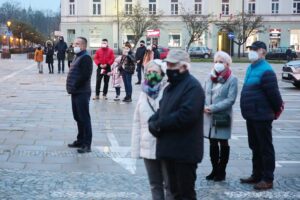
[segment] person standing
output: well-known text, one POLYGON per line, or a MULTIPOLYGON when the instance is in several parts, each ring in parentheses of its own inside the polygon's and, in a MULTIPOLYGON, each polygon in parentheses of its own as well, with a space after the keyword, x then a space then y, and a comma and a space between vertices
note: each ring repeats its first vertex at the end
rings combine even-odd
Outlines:
POLYGON ((48 64, 49 74, 53 74, 54 72, 54 65, 53 67, 54 58, 53 60, 54 51, 53 47, 51 43, 47 43, 46 54, 46 63, 48 64))
POLYGON ((103 39, 101 44, 101 48, 99 48, 96 52, 94 59, 95 64, 99 67, 97 68, 96 85, 96 94, 93 100, 99 100, 99 96, 100 92, 101 84, 102 79, 104 78, 103 98, 103 99, 107 99, 107 95, 109 83, 110 76, 108 74, 111 70, 111 66, 113 63, 115 58, 113 50, 108 47, 108 41, 107 39, 103 39))
POLYGON ((56 45, 55 48, 55 52, 57 52, 58 66, 58 72, 59 74, 62 70, 62 73, 64 73, 65 61, 65 56, 67 48, 68 48, 66 42, 64 42, 64 38, 62 35, 59 39, 59 41, 56 45))
POLYGON ((285 53, 286 55, 287 62, 290 62, 292 59, 293 61, 292 52, 291 48, 288 48, 285 53))
POLYGON ((131 153, 132 157, 137 159, 142 158, 144 159, 144 163, 146 168, 151 189, 152 197, 153 200, 169 200, 173 199, 171 194, 167 177, 166 168, 165 164, 161 161, 156 158, 156 138, 152 136, 148 129, 148 120, 157 110, 159 106, 159 102, 162 97, 164 89, 168 84, 166 79, 164 69, 165 71, 164 63, 160 60, 154 60, 145 65, 145 80, 142 84, 142 91, 140 95, 135 109, 134 116, 132 132, 131 143, 131 153))
POLYGON ((68 68, 70 68, 70 65, 73 60, 75 56, 73 44, 71 43, 67 50, 67 54, 68 64, 68 68))
POLYGON ((154 54, 154 57, 152 58, 156 59, 160 59, 160 53, 159 53, 157 44, 152 44, 152 50, 154 54))
POLYGON ((160 102, 158 111, 149 118, 149 130, 153 136, 157 137, 156 152, 156 157, 166 163, 166 167, 172 195, 176 199, 184 199, 195 200, 196 196, 195 185, 197 164, 202 161, 203 155, 203 115, 205 98, 203 89, 198 80, 189 73, 190 67, 190 58, 188 53, 182 50, 171 50, 165 60, 167 63, 167 73, 169 84, 165 89, 163 96, 160 102))
POLYGON ((43 59, 44 61, 43 55, 44 53, 41 47, 41 45, 38 45, 38 47, 35 51, 34 58, 35 62, 37 62, 37 66, 40 74, 44 73, 43 72, 43 59))
POLYGON ((261 190, 265 190, 273 188, 274 173, 275 167, 275 152, 272 140, 272 121, 278 119, 283 109, 283 102, 279 90, 276 75, 269 63, 264 59, 267 52, 267 48, 265 42, 257 41, 248 46, 250 50, 248 57, 251 63, 247 70, 241 94, 240 104, 242 115, 246 121, 248 136, 248 142, 249 146, 252 151, 252 165, 253 169, 250 177, 240 179, 241 183, 254 184, 254 189, 261 190))
POLYGON ((87 46, 87 42, 86 38, 82 37, 78 37, 74 42, 74 51, 76 55, 75 59, 72 63, 67 77, 66 86, 67 92, 71 95, 73 116, 75 121, 77 122, 78 131, 77 138, 74 142, 68 145, 68 147, 73 148, 77 148, 78 153, 86 153, 91 152, 92 134, 91 119, 89 109, 89 105, 91 94, 91 78, 93 70, 93 63, 92 59, 88 54, 86 50, 87 46))
POLYGON ((118 56, 120 57, 117 57, 111 67, 111 72, 108 73, 109 76, 112 76, 112 85, 115 89, 116 93, 116 98, 115 96, 114 101, 119 101, 120 99, 121 90, 122 80, 121 72, 119 68, 122 64, 121 62, 122 56, 118 56))
POLYGON ((137 85, 141 84, 142 76, 142 72, 144 71, 143 60, 144 56, 146 52, 145 42, 146 41, 142 40, 140 42, 140 47, 138 47, 136 52, 135 57, 137 64, 137 70, 136 70, 137 72, 138 82, 134 83, 137 85))
POLYGON ((205 178, 208 180, 221 181, 225 180, 226 174, 226 167, 229 159, 230 149, 228 142, 231 136, 233 112, 232 111, 232 107, 236 100, 238 89, 238 80, 232 73, 230 67, 232 60, 230 56, 226 52, 218 51, 214 57, 214 65, 209 77, 204 84, 205 97, 204 122, 204 136, 209 139, 210 145, 210 158, 212 166, 212 172, 205 178))
POLYGON ((143 66, 146 66, 150 61, 154 59, 154 51, 153 53, 152 48, 151 46, 147 46, 146 51, 144 55, 143 62, 143 66))
POLYGON ((126 42, 123 50, 122 55, 121 61, 122 65, 121 65, 120 69, 124 83, 126 96, 125 97, 122 101, 125 102, 132 102, 132 75, 134 74, 135 68, 135 59, 132 53, 131 48, 131 44, 128 42, 126 42))

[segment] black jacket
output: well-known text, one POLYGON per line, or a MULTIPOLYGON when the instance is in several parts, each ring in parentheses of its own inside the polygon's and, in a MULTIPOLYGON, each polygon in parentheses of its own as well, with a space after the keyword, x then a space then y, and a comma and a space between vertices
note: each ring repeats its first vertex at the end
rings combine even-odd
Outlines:
POLYGON ((160 54, 157 48, 155 48, 153 49, 154 55, 154 59, 160 59, 160 54))
POLYGON ((46 63, 52 63, 55 61, 53 60, 54 50, 52 46, 51 47, 47 47, 46 50, 46 63))
POLYGON ((183 80, 176 85, 170 84, 164 91, 163 97, 160 102, 160 108, 149 120, 149 130, 157 138, 156 155, 158 159, 162 159, 173 160, 181 162, 196 163, 201 162, 203 155, 203 114, 205 97, 203 89, 199 81, 187 72, 183 80), (154 123, 157 131, 154 133, 151 128, 154 123))
POLYGON ((56 44, 55 49, 56 52, 57 50, 57 58, 60 59, 65 59, 65 54, 68 47, 67 46, 66 41, 65 43, 63 39, 62 41, 60 41, 56 44))
POLYGON ((87 53, 88 52, 84 51, 77 54, 75 59, 71 64, 71 66, 67 77, 66 86, 67 92, 70 94, 86 93, 90 93, 91 91, 91 78, 93 70, 93 62, 91 58, 87 53))
POLYGON ((140 63, 143 63, 143 59, 146 52, 146 47, 144 46, 142 47, 137 48, 136 54, 135 55, 136 61, 140 60, 140 63))

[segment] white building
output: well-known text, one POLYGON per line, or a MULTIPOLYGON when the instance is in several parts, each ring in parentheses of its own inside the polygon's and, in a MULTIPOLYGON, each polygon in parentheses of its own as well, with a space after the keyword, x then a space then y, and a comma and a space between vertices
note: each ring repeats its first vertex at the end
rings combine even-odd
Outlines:
MULTIPOLYGON (((150 40, 162 46, 172 48, 180 48, 184 49, 188 40, 185 24, 181 20, 180 13, 182 5, 185 9, 198 14, 213 14, 216 21, 226 20, 243 11, 252 13, 263 16, 266 31, 251 37, 246 43, 250 43, 255 40, 261 40, 266 42, 270 47, 289 46, 293 46, 296 50, 300 51, 300 0, 61 0, 61 30, 67 42, 72 42, 76 36, 84 36, 88 39, 90 48, 94 49, 98 48, 102 39, 107 38, 111 46, 116 50, 119 44, 120 48, 124 42, 131 39, 132 35, 131 31, 123 30, 120 23, 118 27, 118 18, 117 11, 129 14, 132 12, 132 6, 138 3, 149 9, 149 14, 154 14, 159 11, 163 11, 162 25, 159 29, 159 37, 150 40)), ((203 38, 194 45, 204 45, 211 48, 215 51, 219 49, 229 51, 229 41, 225 34, 221 34, 219 29, 216 25, 211 24, 208 32, 201 37, 203 38)), ((233 46, 234 52, 237 52, 237 47, 233 46)))

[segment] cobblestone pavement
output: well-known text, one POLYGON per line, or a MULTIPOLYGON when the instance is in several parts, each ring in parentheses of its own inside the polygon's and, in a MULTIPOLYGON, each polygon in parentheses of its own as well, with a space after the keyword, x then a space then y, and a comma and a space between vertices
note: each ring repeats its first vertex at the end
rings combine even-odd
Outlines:
MULTIPOLYGON (((67 143, 72 142, 76 135, 76 126, 72 117, 70 97, 65 90, 66 74, 48 74, 48 69, 44 65, 44 74, 38 74, 36 64, 31 61, 25 60, 25 56, 19 55, 10 60, 0 60, 0 199, 111 199, 146 200, 151 199, 149 185, 142 160, 134 160, 130 158, 130 139, 131 123, 134 109, 140 90, 138 86, 134 86, 134 95, 132 104, 116 103, 112 100, 114 96, 114 89, 109 89, 108 100, 91 101, 90 107, 92 119, 93 133, 93 139, 92 154, 78 155, 75 150, 66 147, 67 143)), ((300 90, 295 89, 292 85, 278 81, 286 105, 286 109, 279 121, 274 122, 273 131, 276 154, 276 161, 275 184, 273 190, 262 192, 255 192, 250 185, 240 185, 238 179, 251 173, 251 154, 248 147, 245 123, 240 114, 238 99, 234 107, 234 122, 233 135, 230 141, 231 152, 226 181, 221 183, 207 182, 205 177, 211 169, 208 154, 208 144, 205 140, 205 155, 203 161, 198 167, 196 188, 199 199, 300 199, 300 143, 300 128, 299 124, 300 112, 300 90)), ((193 63, 192 73, 202 82, 209 72, 210 63, 193 63)), ((247 64, 234 64, 232 68, 239 79, 239 86, 241 87, 247 64)), ((274 68, 280 77, 281 65, 276 64, 274 68)), ((95 72, 93 78, 93 89, 95 81, 95 72)))

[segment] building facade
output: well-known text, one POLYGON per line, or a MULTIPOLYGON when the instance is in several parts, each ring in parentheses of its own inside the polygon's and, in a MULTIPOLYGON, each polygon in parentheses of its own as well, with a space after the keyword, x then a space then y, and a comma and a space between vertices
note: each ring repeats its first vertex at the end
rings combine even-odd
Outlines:
MULTIPOLYGON (((185 48, 188 42, 189 37, 181 17, 181 8, 184 7, 184 9, 196 14, 202 15, 213 14, 214 21, 221 22, 243 11, 263 16, 265 31, 254 35, 249 38, 244 46, 251 43, 256 40, 261 40, 266 42, 270 48, 292 46, 296 51, 300 51, 300 0, 61 0, 61 31, 67 42, 72 42, 76 36, 85 36, 88 40, 90 49, 97 49, 100 45, 102 39, 107 38, 111 47, 116 50, 121 47, 125 41, 130 41, 133 37, 131 32, 123 28, 120 22, 118 13, 124 12, 131 15, 133 6, 138 3, 149 10, 149 14, 155 14, 162 10, 163 15, 161 19, 162 24, 158 30, 149 30, 142 39, 146 40, 150 43, 157 43, 162 46, 172 48, 185 48)), ((222 49, 229 52, 228 42, 220 42, 228 39, 224 33, 220 38, 220 28, 212 23, 207 32, 203 34, 202 38, 193 45, 203 46, 207 46, 215 51, 222 49)), ((233 45, 233 52, 237 52, 237 46, 233 45)))

